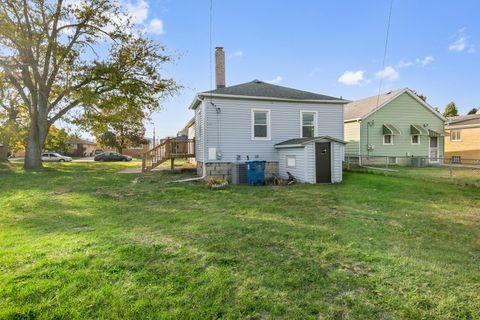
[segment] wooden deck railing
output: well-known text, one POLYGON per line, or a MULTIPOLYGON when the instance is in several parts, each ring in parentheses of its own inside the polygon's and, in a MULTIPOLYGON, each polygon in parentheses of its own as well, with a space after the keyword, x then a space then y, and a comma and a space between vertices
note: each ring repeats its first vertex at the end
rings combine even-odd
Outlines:
POLYGON ((195 157, 195 140, 193 139, 182 140, 170 139, 166 139, 160 144, 144 153, 142 161, 142 171, 144 172, 149 171, 168 160, 172 160, 178 158, 190 158, 195 157))

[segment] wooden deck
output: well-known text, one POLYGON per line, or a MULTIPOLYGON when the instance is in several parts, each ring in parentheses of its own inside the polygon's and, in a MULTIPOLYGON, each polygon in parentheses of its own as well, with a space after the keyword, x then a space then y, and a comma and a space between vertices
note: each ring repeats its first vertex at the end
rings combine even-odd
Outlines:
POLYGON ((171 159, 172 167, 173 165, 174 159, 182 159, 191 158, 195 157, 195 140, 193 139, 182 140, 170 139, 165 139, 162 143, 153 148, 149 150, 143 155, 142 164, 142 172, 150 171, 161 164, 171 159))

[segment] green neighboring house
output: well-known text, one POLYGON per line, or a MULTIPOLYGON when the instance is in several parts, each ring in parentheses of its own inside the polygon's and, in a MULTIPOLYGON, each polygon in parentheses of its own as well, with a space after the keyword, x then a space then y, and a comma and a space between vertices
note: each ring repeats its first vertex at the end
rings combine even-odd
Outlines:
POLYGON ((357 157, 361 164, 382 163, 387 163, 403 165, 411 165, 420 158, 429 158, 420 162, 426 165, 438 163, 444 154, 444 124, 446 120, 438 111, 434 109, 409 89, 400 89, 383 94, 351 102, 345 105, 344 120, 344 139, 347 143, 345 150, 345 157, 357 157))

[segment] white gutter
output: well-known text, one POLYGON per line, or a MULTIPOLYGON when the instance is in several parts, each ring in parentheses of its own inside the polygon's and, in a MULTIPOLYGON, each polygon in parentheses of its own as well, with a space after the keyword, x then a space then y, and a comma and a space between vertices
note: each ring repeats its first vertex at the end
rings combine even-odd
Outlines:
MULTIPOLYGON (((279 98, 274 97, 252 96, 241 95, 219 94, 214 94, 202 93, 197 95, 197 97, 214 97, 219 98, 242 99, 258 100, 279 101, 296 102, 317 103, 340 104, 346 104, 350 101, 342 100, 327 100, 305 99, 301 99, 279 98)), ((195 104, 192 103, 191 107, 195 104)))

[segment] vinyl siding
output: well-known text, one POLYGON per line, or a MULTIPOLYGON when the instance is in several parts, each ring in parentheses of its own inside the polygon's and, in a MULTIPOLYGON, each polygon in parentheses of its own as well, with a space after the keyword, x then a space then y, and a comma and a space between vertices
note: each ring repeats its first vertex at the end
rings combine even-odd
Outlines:
POLYGON ((350 122, 344 124, 345 136, 344 140, 348 143, 345 147, 345 154, 348 155, 358 155, 359 151, 360 135, 360 122, 350 122))
POLYGON ((308 182, 312 183, 312 181, 307 181, 305 173, 306 173, 305 154, 306 154, 305 149, 306 148, 300 147, 296 148, 287 148, 278 150, 279 173, 280 177, 284 178, 284 179, 288 178, 287 171, 291 173, 295 178, 302 182, 308 182), (296 164, 295 168, 287 167, 287 156, 295 156, 296 160, 296 164))
POLYGON ((342 181, 343 173, 343 169, 342 162, 344 158, 344 145, 336 142, 332 142, 331 144, 332 160, 332 182, 340 182, 342 181))
MULTIPOLYGON (((316 183, 315 141, 311 143, 307 144, 303 147, 293 148, 278 149, 279 173, 282 178, 287 178, 287 171, 294 175, 299 181, 307 183, 316 183), (287 156, 296 156, 296 168, 291 168, 286 166, 287 156)), ((336 142, 331 142, 331 172, 332 182, 334 183, 342 181, 343 170, 342 165, 342 161, 344 154, 344 145, 336 142)))
MULTIPOLYGON (((420 145, 411 145, 410 124, 428 124, 427 129, 443 130, 444 126, 443 120, 430 111, 407 93, 404 93, 368 117, 361 122, 361 154, 373 156, 429 156, 429 136, 421 136, 421 141, 420 145), (384 123, 393 125, 401 131, 401 135, 394 136, 394 145, 383 145, 383 133, 382 129, 384 123), (368 144, 374 145, 375 149, 367 153, 367 148, 368 144), (373 121, 375 125, 367 127, 367 123, 373 121)), ((439 156, 443 157, 443 151, 444 141, 443 137, 439 137, 439 156)))
POLYGON ((195 156, 197 161, 199 162, 203 162, 203 158, 204 138, 204 125, 203 127, 204 121, 203 113, 202 111, 203 105, 201 104, 195 111, 195 156))
MULTIPOLYGON (((289 139, 300 137, 300 111, 317 111, 317 136, 328 135, 343 140, 344 131, 343 120, 343 106, 331 104, 316 104, 244 100, 228 99, 215 99, 211 100, 220 112, 206 100, 202 103, 206 109, 206 148, 217 147, 217 153, 221 153, 221 158, 213 161, 226 162, 237 162, 237 154, 241 161, 245 161, 247 156, 251 159, 257 159, 271 161, 279 161, 274 145, 289 139), (269 109, 271 118, 271 140, 251 140, 251 119, 252 109, 269 109)), ((197 147, 201 149, 201 140, 197 147)))

